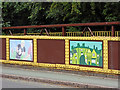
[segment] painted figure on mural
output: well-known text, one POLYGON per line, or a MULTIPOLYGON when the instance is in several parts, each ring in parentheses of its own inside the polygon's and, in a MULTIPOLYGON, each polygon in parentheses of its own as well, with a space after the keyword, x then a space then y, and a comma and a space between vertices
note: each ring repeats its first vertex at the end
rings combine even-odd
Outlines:
POLYGON ((24 59, 25 57, 25 41, 23 40, 21 40, 21 44, 19 44, 17 45, 16 54, 16 59, 24 59))
POLYGON ((20 59, 22 55, 21 44, 18 44, 16 48, 16 59, 20 59))
POLYGON ((25 41, 23 40, 21 40, 21 45, 22 55, 25 56, 25 41))

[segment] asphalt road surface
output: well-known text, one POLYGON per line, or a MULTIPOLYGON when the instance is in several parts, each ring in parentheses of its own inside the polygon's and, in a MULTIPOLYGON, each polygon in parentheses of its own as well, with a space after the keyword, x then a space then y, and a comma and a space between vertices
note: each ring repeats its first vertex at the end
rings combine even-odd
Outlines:
POLYGON ((31 82, 20 80, 10 79, 4 78, 0 78, 0 82, 2 82, 2 88, 73 88, 71 87, 64 86, 60 85, 56 85, 47 83, 42 83, 38 82, 40 83, 36 82, 31 82))
POLYGON ((112 88, 110 87, 114 88, 118 88, 119 85, 118 80, 118 79, 105 78, 92 76, 88 76, 75 74, 65 73, 61 72, 45 71, 38 70, 26 69, 11 67, 4 67, 3 65, 2 70, 2 74, 12 75, 19 76, 28 77, 39 78, 51 80, 62 81, 71 82, 80 83, 94 85, 109 87, 112 88))

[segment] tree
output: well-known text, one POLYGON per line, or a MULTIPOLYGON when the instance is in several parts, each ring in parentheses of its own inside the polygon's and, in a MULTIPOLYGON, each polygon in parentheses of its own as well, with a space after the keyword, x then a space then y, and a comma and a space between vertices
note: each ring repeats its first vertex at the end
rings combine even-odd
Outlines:
MULTIPOLYGON (((31 25, 36 25, 49 24, 53 24, 78 23, 96 22, 103 22, 116 21, 120 21, 120 2, 115 3, 115 2, 78 2, 3 2, 2 5, 2 10, 3 26, 14 26, 31 25)), ((69 31, 80 31, 84 29, 81 27, 67 27, 66 30, 69 31)))
POLYGON ((105 21, 120 21, 120 2, 110 2, 112 3, 108 2, 110 3, 106 3, 104 7, 103 14, 105 18, 105 21))

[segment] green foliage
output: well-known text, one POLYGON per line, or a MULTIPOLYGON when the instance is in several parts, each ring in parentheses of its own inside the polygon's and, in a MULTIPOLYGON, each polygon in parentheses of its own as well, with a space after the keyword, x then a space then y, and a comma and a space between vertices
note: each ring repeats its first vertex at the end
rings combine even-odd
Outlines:
POLYGON ((68 27, 67 26, 66 31, 71 32, 77 32, 83 30, 83 28, 78 26, 74 27, 68 27))
MULTIPOLYGON (((116 2, 105 2, 107 3, 99 2, 3 2, 2 5, 2 20, 3 24, 2 25, 3 27, 14 26, 32 25, 52 24, 56 24, 73 23, 79 23, 96 22, 103 22, 116 21, 120 21, 120 2, 114 3, 116 2)), ((66 29, 69 31, 79 31, 82 29, 77 27, 70 27, 66 29)), ((31 30, 30 30, 31 32, 33 31, 31 30)), ((0 6, 1 8, 1 3, 0 6)))
POLYGON ((54 20, 53 23, 72 23, 75 21, 71 18, 78 16, 77 17, 82 14, 80 10, 79 9, 81 8, 81 4, 79 3, 71 2, 73 3, 69 2, 56 2, 58 3, 55 2, 53 3, 52 3, 50 8, 47 12, 47 17, 45 18, 52 18, 54 20))
POLYGON ((115 3, 111 2, 113 3, 106 3, 104 7, 105 9, 104 8, 103 13, 105 17, 105 21, 120 21, 120 1, 118 4, 117 2, 115 3))

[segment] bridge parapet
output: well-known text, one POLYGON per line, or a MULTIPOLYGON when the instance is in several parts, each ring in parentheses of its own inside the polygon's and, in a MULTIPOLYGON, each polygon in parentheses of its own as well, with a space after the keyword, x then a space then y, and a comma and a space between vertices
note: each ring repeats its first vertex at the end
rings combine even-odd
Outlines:
POLYGON ((120 62, 119 64, 120 58, 119 54, 120 52, 120 37, 94 37, 96 36, 90 37, 69 37, 49 36, 4 36, 0 36, 0 40, 2 41, 2 45, 0 46, 0 50, 2 50, 1 56, 0 58, 0 62, 5 63, 13 64, 26 65, 30 65, 44 67, 60 69, 71 70, 88 71, 92 71, 98 73, 99 73, 120 74, 120 62))

